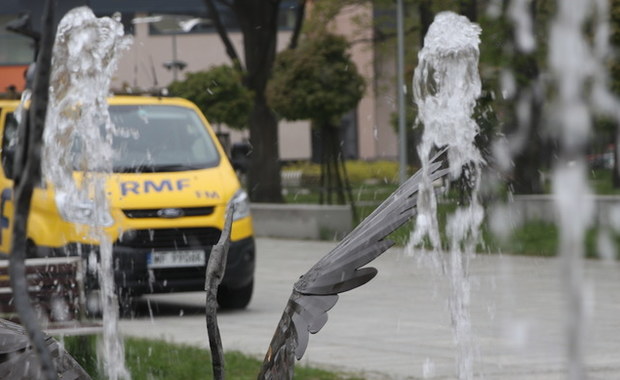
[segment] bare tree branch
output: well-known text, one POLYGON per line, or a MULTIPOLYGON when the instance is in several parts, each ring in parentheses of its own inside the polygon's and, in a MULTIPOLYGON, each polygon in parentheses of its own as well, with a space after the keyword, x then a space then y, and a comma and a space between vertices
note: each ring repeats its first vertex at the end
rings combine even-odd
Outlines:
POLYGON ((229 248, 232 223, 234 208, 234 204, 229 204, 226 213, 225 224, 218 242, 213 248, 210 255, 207 266, 205 280, 206 302, 206 322, 212 361, 213 378, 216 380, 224 380, 224 354, 217 319, 217 298, 218 288, 223 278, 227 260, 227 255, 229 248))
POLYGON ((289 45, 289 49, 294 49, 297 47, 299 38, 301 31, 305 15, 306 0, 298 0, 298 4, 296 8, 296 16, 295 23, 293 31, 289 45))
POLYGON ((43 17, 43 31, 39 54, 38 53, 31 106, 23 118, 20 127, 25 138, 21 142, 21 153, 18 159, 22 165, 14 184, 15 206, 15 212, 12 247, 10 258, 10 280, 14 298, 15 306, 21 322, 28 334, 31 343, 34 347, 40 362, 42 375, 46 379, 57 379, 56 369, 35 312, 29 298, 25 269, 25 259, 27 247, 27 225, 33 188, 41 182, 41 156, 42 138, 49 96, 48 90, 51 73, 51 61, 55 34, 54 27, 54 13, 53 0, 47 0, 43 17))
MULTIPOLYGON (((204 0, 206 6, 209 12, 209 15, 225 47, 227 55, 229 56, 232 61, 235 68, 241 71, 244 70, 236 50, 229 37, 226 29, 220 19, 219 13, 212 0, 204 0)), ((226 4, 229 6, 231 4, 226 4)))

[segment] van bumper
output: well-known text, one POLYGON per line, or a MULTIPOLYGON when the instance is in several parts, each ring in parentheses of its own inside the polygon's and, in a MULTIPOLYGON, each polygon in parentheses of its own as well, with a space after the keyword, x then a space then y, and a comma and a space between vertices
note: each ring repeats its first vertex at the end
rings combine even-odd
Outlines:
MULTIPOLYGON (((115 283, 121 294, 138 296, 143 294, 191 291, 204 291, 205 282, 206 266, 157 269, 149 269, 147 265, 147 259, 150 249, 142 249, 119 246, 113 246, 115 283)), ((240 288, 248 285, 253 281, 255 269, 255 242, 253 237, 230 242, 225 273, 221 285, 233 288, 240 288)), ((99 252, 98 246, 87 246, 76 244, 72 244, 60 249, 52 249, 44 247, 37 247, 37 257, 65 256, 82 256, 85 260, 85 268, 92 267, 88 261, 92 251, 98 258, 99 252)), ((97 274, 87 269, 86 287, 92 289, 98 288, 97 274)), ((197 247, 205 250, 207 263, 212 249, 208 247, 197 247)))

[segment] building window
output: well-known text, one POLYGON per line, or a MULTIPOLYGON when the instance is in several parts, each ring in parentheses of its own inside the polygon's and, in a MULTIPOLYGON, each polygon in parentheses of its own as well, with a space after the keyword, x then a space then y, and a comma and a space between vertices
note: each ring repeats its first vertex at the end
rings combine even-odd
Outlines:
POLYGON ((34 58, 34 43, 32 39, 6 30, 6 24, 18 18, 18 15, 0 15, 0 65, 22 65, 31 63, 34 58))
POLYGON ((278 22, 278 26, 279 30, 292 30, 295 26, 297 3, 297 1, 283 1, 281 4, 279 14, 278 22))
MULTIPOLYGON (((149 35, 197 33, 212 33, 216 32, 213 22, 209 16, 201 15, 202 16, 183 14, 154 14, 149 15, 149 35)), ((278 18, 278 30, 290 30, 294 27, 296 16, 297 1, 289 1, 281 2, 278 18)), ((236 16, 230 7, 216 4, 220 20, 226 29, 230 31, 234 31, 239 30, 239 25, 237 21, 236 16)))
MULTIPOLYGON (((210 18, 198 17, 190 15, 166 14, 153 14, 149 16, 149 35, 184 34, 209 33, 216 31, 210 18)), ((225 27, 230 30, 235 30, 239 28, 235 18, 221 13, 220 17, 225 27)))

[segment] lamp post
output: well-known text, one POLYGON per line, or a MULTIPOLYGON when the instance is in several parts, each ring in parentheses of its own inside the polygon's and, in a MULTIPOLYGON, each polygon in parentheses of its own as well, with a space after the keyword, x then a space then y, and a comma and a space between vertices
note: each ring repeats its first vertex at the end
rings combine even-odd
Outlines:
MULTIPOLYGON (((164 63, 164 67, 173 72, 173 81, 177 81, 178 77, 178 72, 183 70, 187 65, 184 61, 178 60, 177 55, 177 32, 172 30, 172 61, 164 63)), ((183 33, 189 33, 195 26, 200 24, 203 21, 199 18, 193 18, 193 19, 177 22, 183 33)))
POLYGON ((172 38, 172 61, 165 62, 163 65, 167 70, 172 70, 173 76, 173 81, 177 81, 178 77, 178 72, 183 70, 187 65, 184 61, 177 60, 177 39, 176 41, 177 33, 173 31, 172 38))
MULTIPOLYGON (((166 34, 171 34, 172 42, 172 60, 163 63, 164 67, 169 70, 172 70, 173 76, 173 81, 178 81, 178 72, 183 70, 187 66, 186 62, 178 60, 177 37, 178 32, 175 29, 166 34)), ((161 22, 164 16, 158 15, 157 16, 139 17, 133 19, 131 23, 137 24, 144 23, 148 24, 161 22)), ((190 20, 178 22, 178 24, 182 31, 182 33, 187 33, 202 20, 198 19, 190 19, 190 20)))
POLYGON ((397 0, 397 87, 398 109, 398 125, 399 147, 399 180, 400 184, 404 183, 407 178, 407 173, 406 169, 407 163, 407 146, 405 118, 405 102, 404 98, 405 93, 404 76, 404 49, 403 4, 402 0, 397 0))

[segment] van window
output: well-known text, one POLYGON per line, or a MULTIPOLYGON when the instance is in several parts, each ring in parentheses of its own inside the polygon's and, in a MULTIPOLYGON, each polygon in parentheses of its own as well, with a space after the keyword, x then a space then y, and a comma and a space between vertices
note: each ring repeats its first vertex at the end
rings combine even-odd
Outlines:
POLYGON ((112 121, 119 132, 113 138, 113 146, 115 153, 113 168, 113 172, 154 172, 177 171, 214 167, 219 164, 220 156, 211 137, 202 121, 194 111, 183 107, 158 105, 128 106, 118 106, 109 106, 112 121))

